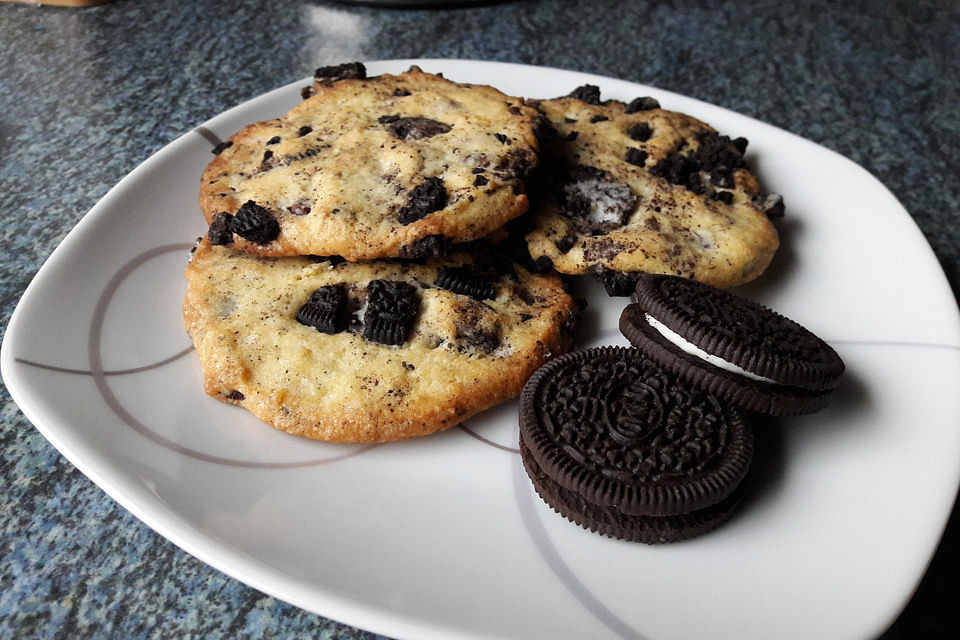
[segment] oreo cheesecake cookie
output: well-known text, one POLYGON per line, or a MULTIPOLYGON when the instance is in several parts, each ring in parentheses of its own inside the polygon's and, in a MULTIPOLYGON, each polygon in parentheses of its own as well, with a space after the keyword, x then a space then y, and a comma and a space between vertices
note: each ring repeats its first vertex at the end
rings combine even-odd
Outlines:
POLYGON ((528 377, 543 363, 567 349, 578 309, 557 275, 537 275, 510 261, 479 258, 477 253, 458 252, 442 258, 419 261, 370 261, 352 264, 337 257, 268 258, 217 246, 205 238, 198 246, 185 272, 188 284, 183 310, 184 320, 200 360, 206 393, 222 401, 242 406, 273 427, 300 436, 340 442, 374 442, 402 439, 442 430, 519 393, 528 377))
POLYGON ((693 388, 677 375, 669 372, 634 348, 602 347, 573 352, 550 362, 537 371, 526 384, 520 398, 520 449, 525 468, 539 495, 560 514, 587 529, 621 539, 649 543, 673 542, 694 536, 714 528, 730 516, 742 496, 753 453, 753 433, 738 410, 708 392, 693 388))
POLYGON ((209 226, 212 243, 266 256, 339 255, 350 261, 388 257, 432 257, 448 252, 453 244, 479 239, 528 209, 525 178, 537 166, 539 142, 534 131, 541 121, 537 111, 491 87, 456 83, 415 68, 401 74, 367 78, 362 63, 320 68, 309 97, 283 117, 247 125, 216 149, 217 157, 207 166, 201 181, 200 206, 209 226))
POLYGON ((764 196, 743 158, 747 140, 723 136, 705 123, 684 114, 663 110, 653 98, 639 98, 627 104, 615 101, 601 102, 598 87, 584 86, 563 98, 534 102, 550 125, 543 139, 541 158, 549 182, 533 204, 534 229, 525 236, 532 258, 550 262, 557 271, 568 274, 592 274, 600 280, 610 295, 629 296, 639 272, 667 273, 692 278, 721 288, 750 282, 765 270, 778 246, 778 235, 770 219, 782 215, 782 199, 764 196))
POLYGON ((632 344, 664 367, 678 374, 691 383, 747 410, 770 415, 794 415, 816 412, 829 402, 844 371, 843 361, 828 344, 797 323, 756 303, 700 283, 674 276, 643 274, 637 284, 634 303, 625 307, 620 319, 620 329, 632 344))

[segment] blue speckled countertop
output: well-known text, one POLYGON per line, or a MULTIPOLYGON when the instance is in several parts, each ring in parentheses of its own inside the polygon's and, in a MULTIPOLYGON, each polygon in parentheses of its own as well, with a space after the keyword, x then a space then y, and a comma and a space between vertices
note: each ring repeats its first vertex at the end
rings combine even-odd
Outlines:
MULTIPOLYGON (((66 233, 113 184, 166 143, 224 109, 310 73, 317 65, 356 59, 442 57, 515 61, 587 71, 647 83, 730 108, 795 132, 848 156, 879 177, 908 208, 938 255, 956 294, 960 286, 960 5, 952 1, 838 3, 772 0, 655 2, 586 0, 525 1, 451 10, 391 10, 292 0, 120 1, 87 10, 0 4, 0 183, 3 247, 0 265, 3 328, 26 285, 66 233)), ((31 427, 3 389, 0 437, 3 489, 0 493, 0 638, 373 638, 371 634, 340 625, 268 597, 208 567, 154 533, 85 478, 31 427)), ((960 637, 955 607, 960 585, 960 525, 956 511, 920 590, 884 639, 960 637)))

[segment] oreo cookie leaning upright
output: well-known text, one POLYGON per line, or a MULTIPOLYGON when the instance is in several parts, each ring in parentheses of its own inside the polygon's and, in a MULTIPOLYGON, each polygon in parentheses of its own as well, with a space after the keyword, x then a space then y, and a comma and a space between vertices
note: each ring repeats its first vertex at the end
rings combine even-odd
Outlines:
POLYGON ((738 410, 705 391, 691 387, 677 375, 668 372, 634 348, 600 347, 567 354, 540 368, 526 384, 520 398, 520 447, 524 466, 539 495, 561 515, 589 530, 628 540, 649 543, 673 542, 703 533, 724 522, 739 502, 753 451, 753 434, 738 410))
POLYGON ((657 362, 696 385, 745 409, 771 415, 796 415, 819 411, 829 402, 844 371, 843 361, 828 344, 797 323, 756 303, 700 283, 675 276, 644 274, 636 285, 635 304, 628 305, 621 315, 620 329, 631 343, 657 362))

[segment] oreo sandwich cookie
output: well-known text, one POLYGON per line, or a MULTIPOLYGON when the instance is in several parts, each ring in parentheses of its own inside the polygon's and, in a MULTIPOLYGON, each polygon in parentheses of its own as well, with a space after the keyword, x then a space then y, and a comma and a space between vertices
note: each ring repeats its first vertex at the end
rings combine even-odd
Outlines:
POLYGON ((620 329, 630 342, 658 363, 694 384, 744 409, 770 415, 794 415, 812 413, 821 409, 829 402, 844 371, 843 361, 828 344, 794 321, 751 301, 697 282, 675 276, 644 274, 638 281, 634 303, 625 307, 620 320, 620 329))
POLYGON ((753 452, 753 434, 738 409, 670 373, 634 348, 600 347, 567 354, 540 368, 526 384, 520 398, 520 448, 525 469, 542 499, 561 515, 589 530, 621 539, 649 543, 673 542, 701 534, 719 525, 731 514, 740 499, 753 452))

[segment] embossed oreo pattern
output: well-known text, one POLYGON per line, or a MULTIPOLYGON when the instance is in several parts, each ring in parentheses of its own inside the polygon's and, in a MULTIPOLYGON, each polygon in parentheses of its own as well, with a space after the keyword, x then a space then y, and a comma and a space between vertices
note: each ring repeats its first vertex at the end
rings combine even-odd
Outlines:
POLYGON ((542 367, 528 382, 521 397, 521 436, 544 472, 567 489, 581 493, 587 501, 600 506, 613 506, 630 515, 660 515, 684 513, 714 504, 729 494, 745 475, 752 455, 752 434, 737 410, 725 406, 712 395, 691 387, 634 349, 607 347, 573 352, 542 367))

